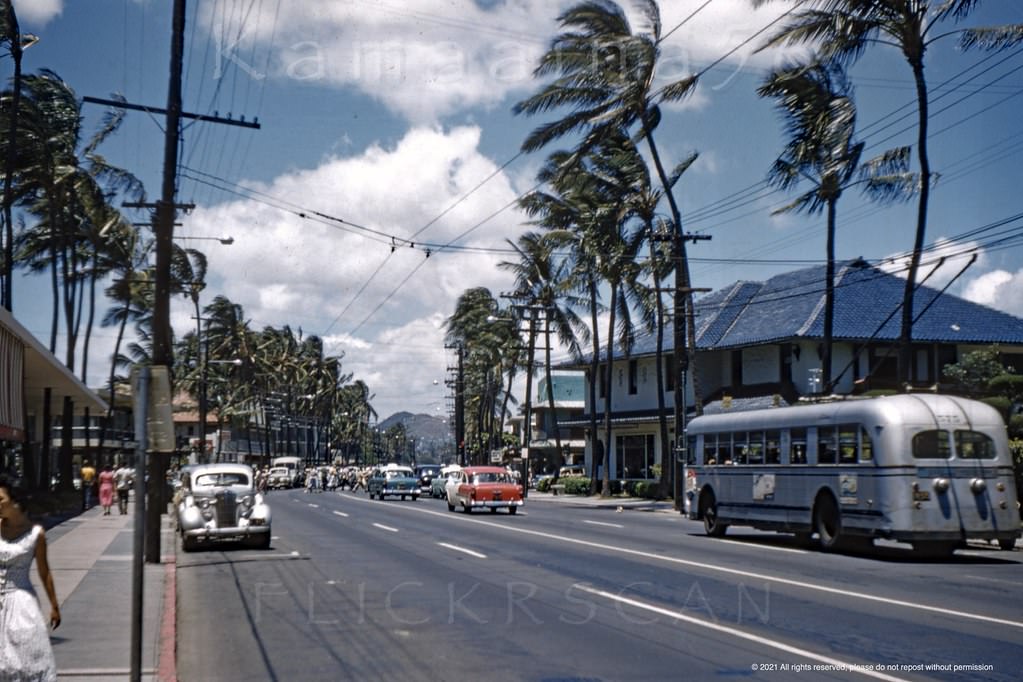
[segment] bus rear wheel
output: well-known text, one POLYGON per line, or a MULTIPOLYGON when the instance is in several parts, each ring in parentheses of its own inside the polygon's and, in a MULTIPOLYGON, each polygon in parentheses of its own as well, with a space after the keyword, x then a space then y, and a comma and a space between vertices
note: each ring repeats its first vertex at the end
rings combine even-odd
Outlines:
POLYGON ((701 515, 703 519, 706 534, 711 537, 720 537, 726 534, 728 525, 722 522, 719 517, 715 496, 711 493, 706 493, 702 499, 701 508, 701 515))
POLYGON ((825 494, 818 498, 814 510, 814 529, 818 536, 818 542, 821 549, 825 551, 833 551, 839 546, 841 531, 841 519, 838 507, 834 499, 829 495, 825 494))

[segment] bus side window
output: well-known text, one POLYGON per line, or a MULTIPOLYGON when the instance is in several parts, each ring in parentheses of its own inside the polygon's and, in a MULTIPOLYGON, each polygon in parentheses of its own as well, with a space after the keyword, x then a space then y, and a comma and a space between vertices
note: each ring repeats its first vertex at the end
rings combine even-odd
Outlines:
POLYGON ((838 446, 839 460, 841 464, 855 464, 858 460, 858 429, 856 425, 840 425, 838 428, 838 446))
POLYGON ((818 427, 818 439, 817 464, 835 464, 837 453, 835 439, 835 430, 831 428, 818 427))
POLYGON ((764 463, 764 432, 751 432, 749 435, 749 443, 747 463, 760 465, 764 463))
POLYGON ((689 436, 687 439, 686 462, 687 467, 697 464, 697 436, 689 436))
POLYGON ((765 460, 765 464, 781 464, 781 445, 780 432, 776 431, 766 431, 765 460))
POLYGON ((729 463, 739 465, 747 463, 748 447, 748 434, 743 432, 733 434, 732 452, 729 463))
POLYGON ((807 435, 805 429, 792 429, 790 433, 791 444, 790 449, 790 464, 799 465, 805 465, 807 462, 807 435))
POLYGON ((703 465, 713 465, 717 463, 717 434, 704 434, 703 439, 703 465))
POLYGON ((869 432, 865 427, 861 427, 860 432, 860 446, 859 461, 862 463, 873 462, 873 454, 872 441, 869 432))

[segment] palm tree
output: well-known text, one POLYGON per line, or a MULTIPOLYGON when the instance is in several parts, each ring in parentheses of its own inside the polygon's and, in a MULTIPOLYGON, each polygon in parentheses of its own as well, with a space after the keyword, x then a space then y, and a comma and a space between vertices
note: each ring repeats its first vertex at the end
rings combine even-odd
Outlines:
POLYGON ((449 344, 461 347, 463 359, 463 379, 459 397, 467 433, 455 434, 464 437, 466 448, 470 445, 477 458, 482 456, 487 447, 496 447, 502 430, 518 362, 523 355, 516 347, 519 342, 516 320, 512 317, 513 311, 503 310, 488 289, 480 287, 467 290, 460 295, 453 314, 448 320, 446 338, 449 344), (502 395, 501 376, 508 375, 508 384, 502 395))
POLYGON ((0 40, 8 43, 13 66, 12 89, 6 128, 7 132, 2 201, 4 226, 2 263, 3 261, 2 299, 1 303, 6 310, 13 310, 14 231, 12 209, 15 198, 13 184, 17 166, 18 150, 18 127, 22 87, 22 61, 24 37, 21 33, 19 24, 12 0, 8 0, 4 5, 4 11, 0 19, 0 40))
MULTIPOLYGON (((579 345, 575 331, 584 324, 574 310, 586 302, 572 290, 569 262, 553 253, 558 241, 537 233, 529 232, 519 237, 517 244, 509 240, 510 245, 518 255, 518 261, 506 261, 499 263, 499 267, 513 273, 515 277, 515 291, 513 297, 524 302, 526 309, 542 311, 544 323, 546 394, 556 449, 555 458, 561 457, 563 453, 560 432, 557 423, 551 367, 552 327, 560 342, 575 358, 580 355, 579 345)), ((553 462, 556 473, 560 467, 557 459, 553 462)), ((527 372, 532 373, 532 365, 527 365, 527 372)))
MULTIPOLYGON (((925 75, 925 53, 936 41, 951 35, 959 35, 961 48, 1003 49, 1023 41, 1023 25, 957 29, 936 35, 932 32, 945 20, 959 21, 965 19, 980 3, 976 0, 942 0, 938 3, 927 0, 791 0, 801 10, 793 13, 791 22, 773 35, 760 49, 780 45, 811 44, 818 50, 818 59, 847 66, 853 63, 873 45, 885 45, 897 48, 910 66, 915 84, 918 110, 917 143, 919 190, 914 244, 905 286, 901 314, 899 371, 902 384, 908 388, 912 378, 911 352, 914 296, 917 274, 926 236, 927 216, 932 177, 928 152, 928 93, 925 75)), ((752 0, 755 7, 771 0, 752 0)))
POLYGON ((789 189, 807 177, 813 186, 791 203, 774 212, 805 211, 813 215, 827 210, 823 370, 823 384, 826 393, 830 391, 832 380, 832 358, 834 307, 835 227, 837 201, 856 173, 864 144, 854 140, 856 111, 848 82, 842 69, 836 65, 830 66, 817 63, 808 66, 792 66, 773 72, 758 90, 759 96, 775 98, 784 120, 788 140, 781 155, 774 163, 769 173, 769 182, 783 189, 789 189))
MULTIPOLYGON (((537 128, 523 141, 522 150, 532 151, 568 134, 582 134, 582 141, 576 149, 577 157, 620 131, 638 127, 637 137, 646 141, 677 232, 677 287, 685 298, 688 365, 696 386, 695 343, 695 322, 688 260, 680 212, 672 189, 693 158, 684 161, 668 173, 663 163, 653 134, 661 119, 660 104, 682 100, 696 88, 698 77, 694 75, 654 89, 660 51, 662 22, 656 0, 636 0, 635 4, 645 23, 644 31, 634 32, 623 9, 611 0, 589 0, 574 6, 558 17, 563 32, 555 38, 534 72, 536 78, 556 77, 537 93, 515 105, 515 113, 535 114, 561 108, 571 109, 565 117, 537 128)), ((697 392, 696 410, 700 413, 702 406, 697 392)))

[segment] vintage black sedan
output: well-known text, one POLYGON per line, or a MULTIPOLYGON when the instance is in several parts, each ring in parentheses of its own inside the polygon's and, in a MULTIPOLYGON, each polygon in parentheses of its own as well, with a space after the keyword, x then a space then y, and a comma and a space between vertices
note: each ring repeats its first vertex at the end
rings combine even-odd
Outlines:
POLYGON ((188 467, 181 472, 181 484, 177 494, 177 523, 184 551, 193 551, 203 545, 223 541, 242 542, 249 546, 264 549, 269 548, 271 540, 271 511, 262 494, 256 492, 254 471, 245 464, 216 463, 188 467))

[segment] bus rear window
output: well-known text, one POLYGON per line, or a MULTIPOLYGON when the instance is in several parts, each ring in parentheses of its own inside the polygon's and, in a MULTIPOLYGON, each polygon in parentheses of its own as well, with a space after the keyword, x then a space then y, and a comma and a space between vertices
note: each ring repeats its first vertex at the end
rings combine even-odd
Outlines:
POLYGON ((955 430, 955 445, 957 456, 962 459, 995 459, 997 455, 994 441, 988 435, 975 431, 955 430))
POLYGON ((912 454, 915 459, 949 459, 951 455, 949 447, 949 433, 944 430, 929 430, 914 434, 912 442, 912 454))

